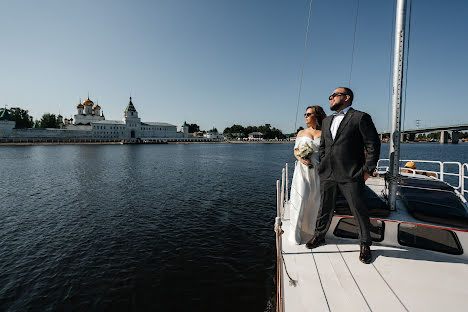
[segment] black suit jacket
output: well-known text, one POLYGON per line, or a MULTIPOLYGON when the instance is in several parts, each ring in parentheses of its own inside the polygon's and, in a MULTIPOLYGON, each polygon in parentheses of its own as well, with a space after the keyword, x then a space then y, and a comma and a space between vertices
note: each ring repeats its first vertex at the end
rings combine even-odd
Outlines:
POLYGON ((370 116, 366 113, 350 108, 343 119, 338 129, 334 141, 330 131, 331 122, 334 116, 329 116, 324 119, 322 123, 322 130, 321 141, 319 150, 320 156, 320 163, 318 170, 321 181, 325 181, 329 180, 341 183, 345 182, 362 181, 364 172, 371 174, 375 169, 380 153, 380 139, 375 127, 370 116))

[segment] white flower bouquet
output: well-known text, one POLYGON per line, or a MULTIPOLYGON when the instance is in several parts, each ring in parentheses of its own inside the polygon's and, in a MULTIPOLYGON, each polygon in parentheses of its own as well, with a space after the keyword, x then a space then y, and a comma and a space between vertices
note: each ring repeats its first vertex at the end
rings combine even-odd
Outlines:
MULTIPOLYGON (((314 149, 310 144, 306 143, 302 145, 295 149, 296 151, 296 155, 304 159, 310 159, 310 158, 314 151, 314 149)), ((309 168, 311 168, 313 167, 312 163, 310 166, 309 164, 309 168)))

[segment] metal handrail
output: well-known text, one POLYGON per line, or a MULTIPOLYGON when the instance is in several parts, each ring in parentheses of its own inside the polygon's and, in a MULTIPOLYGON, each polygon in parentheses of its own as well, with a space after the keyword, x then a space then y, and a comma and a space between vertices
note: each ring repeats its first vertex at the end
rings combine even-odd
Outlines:
POLYGON ((277 255, 277 293, 276 297, 277 301, 276 306, 276 312, 284 312, 284 300, 283 293, 284 289, 283 282, 283 273, 282 269, 284 265, 282 254, 282 244, 281 237, 282 231, 281 226, 285 211, 285 205, 289 199, 289 188, 288 165, 286 162, 285 168, 282 169, 282 173, 281 180, 277 180, 276 184, 277 194, 277 216, 275 220, 276 243, 277 255))
POLYGON ((288 167, 288 163, 286 163, 285 170, 285 180, 286 184, 285 189, 285 202, 288 202, 289 198, 289 180, 288 167))
POLYGON ((283 168, 282 171, 281 188, 281 193, 280 197, 281 209, 282 215, 284 215, 284 211, 285 197, 285 183, 286 175, 285 168, 283 168))
MULTIPOLYGON (((410 171, 411 174, 414 175, 420 172, 425 173, 433 173, 437 175, 434 177, 441 181, 448 183, 457 190, 464 196, 468 192, 465 188, 465 181, 468 177, 468 172, 465 177, 465 167, 468 171, 468 165, 467 163, 462 164, 459 162, 443 162, 439 161, 419 160, 400 160, 400 162, 407 162, 411 161, 417 163, 425 163, 436 164, 440 166, 438 171, 425 170, 419 169, 414 170, 409 168, 400 167, 400 170, 403 169, 410 171), (445 167, 448 165, 458 165, 458 173, 445 172, 445 167), (458 185, 453 185, 445 180, 447 176, 453 176, 458 177, 458 185)), ((377 168, 385 169, 385 171, 389 171, 387 166, 381 166, 380 163, 386 161, 391 161, 388 159, 379 159, 377 164, 377 168)))
POLYGON ((468 194, 468 190, 465 189, 465 179, 468 179, 468 173, 465 177, 465 167, 467 170, 467 174, 468 172, 468 164, 466 163, 465 162, 462 166, 462 176, 461 191, 462 195, 468 194))
POLYGON ((282 221, 281 219, 284 214, 285 204, 288 200, 287 196, 288 190, 286 189, 288 186, 288 182, 287 163, 285 168, 282 169, 282 176, 281 180, 277 180, 276 186, 277 190, 277 216, 275 220, 276 243, 277 259, 277 283, 276 306, 276 312, 284 312, 283 284, 283 276, 282 267, 283 269, 282 248, 281 235, 282 231, 281 227, 282 221))

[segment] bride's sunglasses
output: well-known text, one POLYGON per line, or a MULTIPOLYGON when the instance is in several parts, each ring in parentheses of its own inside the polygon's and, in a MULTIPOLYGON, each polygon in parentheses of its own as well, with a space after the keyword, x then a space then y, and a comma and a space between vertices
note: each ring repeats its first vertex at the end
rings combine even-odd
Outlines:
POLYGON ((315 116, 315 114, 313 113, 305 113, 304 116, 305 117, 315 116))

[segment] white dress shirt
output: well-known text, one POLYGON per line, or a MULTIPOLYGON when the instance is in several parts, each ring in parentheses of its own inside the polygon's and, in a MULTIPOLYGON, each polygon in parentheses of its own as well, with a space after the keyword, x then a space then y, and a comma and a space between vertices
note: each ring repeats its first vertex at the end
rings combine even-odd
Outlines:
POLYGON ((333 140, 334 140, 338 129, 347 112, 348 112, 351 107, 352 106, 349 106, 342 110, 343 114, 339 114, 333 118, 330 128, 333 140))

